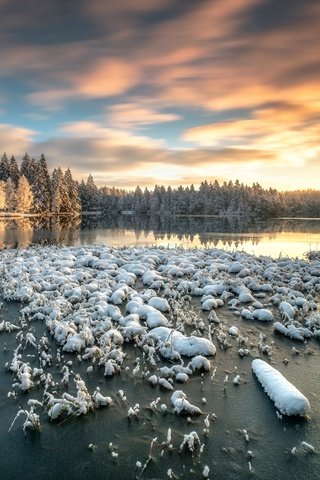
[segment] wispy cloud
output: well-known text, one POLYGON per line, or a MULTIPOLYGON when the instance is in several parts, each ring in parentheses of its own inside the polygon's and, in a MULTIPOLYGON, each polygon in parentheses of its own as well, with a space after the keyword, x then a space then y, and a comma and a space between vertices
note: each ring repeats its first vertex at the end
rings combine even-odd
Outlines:
MULTIPOLYGON (((320 98, 320 64, 318 52, 320 5, 312 0, 297 2, 278 2, 276 16, 268 0, 213 0, 199 1, 145 0, 110 2, 95 0, 88 2, 77 0, 58 9, 58 2, 43 2, 33 11, 25 4, 0 0, 0 12, 4 20, 0 35, 1 46, 0 76, 9 86, 0 91, 0 96, 10 102, 20 87, 25 99, 19 106, 25 119, 44 112, 52 121, 52 133, 45 142, 37 143, 35 134, 27 127, 1 127, 6 144, 12 149, 16 137, 15 152, 23 150, 29 145, 36 151, 44 150, 56 165, 65 157, 81 177, 91 169, 102 183, 119 182, 121 175, 146 182, 153 178, 157 180, 162 170, 171 180, 217 176, 221 178, 237 175, 274 184, 275 174, 278 182, 288 176, 288 184, 295 188, 308 182, 312 183, 320 161, 319 142, 320 98), (11 78, 18 80, 22 86, 9 85, 11 78), (77 101, 82 103, 81 115, 77 110, 77 101), (299 168, 305 168, 304 175, 297 174, 299 168), (62 124, 58 131, 53 125, 62 124), (152 134, 163 141, 151 138, 152 134), (170 147, 165 139, 170 137, 170 147)), ((10 111, 10 105, 3 104, 5 111, 10 111)))
POLYGON ((115 126, 122 128, 128 128, 128 129, 161 123, 166 123, 175 121, 180 119, 182 117, 177 114, 164 112, 149 106, 146 104, 149 102, 143 102, 147 105, 131 102, 123 103, 110 106, 106 108, 106 117, 109 124, 115 126))
POLYGON ((0 153, 1 156, 3 152, 7 152, 8 155, 15 154, 21 154, 21 152, 24 152, 29 149, 33 144, 34 138, 37 133, 32 130, 17 126, 8 124, 0 124, 0 130, 1 145, 2 153, 0 153))

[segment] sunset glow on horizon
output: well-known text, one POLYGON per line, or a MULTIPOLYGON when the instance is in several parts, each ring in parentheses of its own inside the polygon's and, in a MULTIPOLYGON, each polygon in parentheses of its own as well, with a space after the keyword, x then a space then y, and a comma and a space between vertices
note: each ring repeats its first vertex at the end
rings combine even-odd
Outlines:
POLYGON ((29 1, 0 0, 2 27, 0 31, 1 52, 0 61, 0 154, 15 155, 19 162, 26 151, 36 158, 45 153, 50 169, 69 166, 76 179, 86 178, 91 172, 97 184, 130 189, 136 186, 152 188, 156 184, 176 186, 193 184, 197 186, 203 181, 239 181, 250 185, 254 182, 280 190, 319 189, 320 167, 320 66, 319 48, 320 32, 320 3, 313 0, 165 0, 72 1, 48 0, 35 4, 29 1))

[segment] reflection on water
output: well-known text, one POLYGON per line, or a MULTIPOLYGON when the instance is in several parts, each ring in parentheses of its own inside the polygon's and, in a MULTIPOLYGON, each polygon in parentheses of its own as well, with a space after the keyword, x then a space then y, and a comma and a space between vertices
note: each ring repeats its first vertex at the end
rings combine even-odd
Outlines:
POLYGON ((57 216, 51 217, 28 217, 5 219, 0 219, 0 248, 9 247, 17 248, 18 247, 26 247, 34 243, 39 243, 44 244, 48 243, 65 244, 72 244, 77 241, 78 237, 77 233, 80 227, 81 221, 81 217, 57 216))
POLYGON ((0 219, 0 248, 9 247, 25 247, 33 243, 44 244, 48 243, 68 245, 91 244, 107 244, 112 246, 145 245, 156 245, 168 247, 181 246, 185 247, 208 248, 212 247, 243 250, 259 255, 302 257, 307 251, 320 249, 320 219, 271 219, 262 221, 251 217, 230 217, 226 218, 206 217, 173 217, 169 219, 122 216, 109 218, 89 215, 81 217, 57 216, 53 217, 38 217, 7 219, 0 219))

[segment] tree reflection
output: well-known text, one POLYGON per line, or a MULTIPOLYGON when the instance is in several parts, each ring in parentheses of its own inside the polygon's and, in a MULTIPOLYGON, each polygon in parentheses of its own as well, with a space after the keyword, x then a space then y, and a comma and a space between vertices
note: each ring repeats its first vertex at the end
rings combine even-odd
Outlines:
POLYGON ((155 243, 174 242, 180 242, 189 246, 195 244, 207 247, 217 246, 220 242, 223 246, 239 249, 246 242, 250 241, 253 246, 257 246, 262 239, 267 237, 271 242, 280 233, 301 233, 320 234, 320 221, 315 220, 279 219, 271 219, 262 221, 251 217, 204 217, 186 216, 163 218, 159 216, 150 217, 121 215, 109 217, 91 215, 75 216, 62 215, 58 216, 6 218, 0 219, 0 248, 21 246, 25 247, 33 243, 46 244, 50 243, 71 245, 96 243, 97 239, 106 238, 106 232, 112 232, 112 239, 119 239, 126 245, 126 236, 129 242, 149 242, 153 238, 155 243))
POLYGON ((11 248, 26 247, 34 243, 41 244, 46 244, 50 243, 57 244, 74 244, 79 238, 79 232, 81 220, 80 217, 63 216, 41 217, 28 217, 8 218, 0 220, 0 248, 11 247, 11 248))

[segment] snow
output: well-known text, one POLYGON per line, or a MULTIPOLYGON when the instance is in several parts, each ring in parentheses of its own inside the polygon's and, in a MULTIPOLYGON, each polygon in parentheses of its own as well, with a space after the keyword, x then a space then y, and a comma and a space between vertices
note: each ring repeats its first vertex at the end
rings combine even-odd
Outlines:
POLYGON ((235 326, 231 326, 228 331, 228 332, 230 336, 234 336, 234 337, 238 336, 239 333, 239 329, 235 326))
POLYGON ((185 393, 181 390, 175 390, 171 397, 171 401, 174 408, 174 412, 179 414, 184 413, 182 414, 198 415, 202 413, 200 409, 189 402, 185 393))
POLYGON ((191 370, 195 371, 196 370, 201 370, 208 371, 211 369, 211 365, 209 360, 203 356, 202 355, 198 355, 194 357, 193 357, 191 361, 189 362, 188 366, 191 370))
POLYGON ((270 310, 262 308, 261 308, 254 310, 252 313, 253 318, 260 321, 272 321, 274 317, 273 316, 272 312, 270 310))
POLYGON ((186 434, 184 435, 184 439, 181 445, 180 446, 180 450, 183 450, 186 446, 189 451, 193 452, 196 447, 196 446, 201 444, 200 439, 196 431, 193 431, 189 433, 191 434, 186 434))
POLYGON ((252 369, 265 391, 274 403, 277 408, 282 414, 289 415, 296 415, 305 416, 310 408, 309 400, 293 385, 277 370, 261 359, 255 359, 252 363, 252 369))
POLYGON ((136 311, 136 312, 142 320, 146 320, 146 322, 149 328, 153 328, 161 326, 166 326, 168 325, 168 321, 166 317, 158 310, 152 306, 150 305, 141 305, 136 311))
POLYGON ((193 336, 188 337, 176 330, 165 327, 158 327, 151 330, 148 335, 159 340, 168 350, 162 350, 163 355, 166 351, 166 357, 170 358, 170 353, 171 351, 173 356, 175 351, 180 355, 191 357, 198 355, 208 356, 215 355, 216 351, 215 345, 209 340, 205 338, 193 336))
POLYGON ((254 302, 255 300, 255 299, 251 293, 250 290, 246 289, 244 289, 239 293, 239 297, 238 298, 241 303, 247 303, 254 302))
MULTIPOLYGON (((85 247, 33 247, 26 250, 0 251, 1 273, 0 293, 5 299, 23 301, 20 317, 7 321, 1 318, 0 335, 10 337, 6 368, 12 377, 12 388, 24 406, 32 391, 42 400, 40 405, 30 404, 23 414, 26 418, 25 428, 30 428, 46 415, 53 423, 69 416, 90 415, 98 408, 104 408, 103 414, 122 416, 133 430, 139 423, 139 432, 145 434, 150 422, 145 422, 146 409, 152 409, 152 428, 156 429, 164 416, 172 423, 172 445, 161 443, 164 458, 168 450, 173 453, 180 449, 187 452, 201 451, 208 438, 213 400, 219 398, 230 403, 254 387, 248 380, 248 356, 266 355, 270 362, 286 362, 288 368, 304 361, 310 344, 310 352, 315 350, 320 333, 320 315, 316 313, 320 276, 310 276, 311 264, 289 259, 283 262, 241 253, 227 253, 217 249, 190 251, 175 249, 137 247, 118 249, 98 245, 85 247), (184 438, 178 426, 184 422, 193 425, 194 430, 184 438), (295 339, 303 343, 298 357, 291 348, 295 339), (193 416, 202 414, 205 409, 205 422, 193 416), (187 416, 178 419, 172 413, 187 416), (282 333, 286 338, 278 338, 277 332, 282 333), (128 386, 126 393, 118 389, 128 386), (35 408, 42 412, 38 418, 35 408), (286 346, 285 355, 280 348, 286 346)), ((307 399, 276 370, 265 362, 254 360, 252 369, 281 414, 306 415, 309 405, 307 399)), ((206 478, 210 474, 206 459, 201 459, 196 475, 206 478)), ((247 432, 245 441, 252 441, 247 432)))
POLYGON ((148 305, 152 306, 153 307, 161 312, 165 313, 170 311, 170 307, 168 302, 166 299, 157 297, 151 297, 149 301, 148 300, 148 305))

